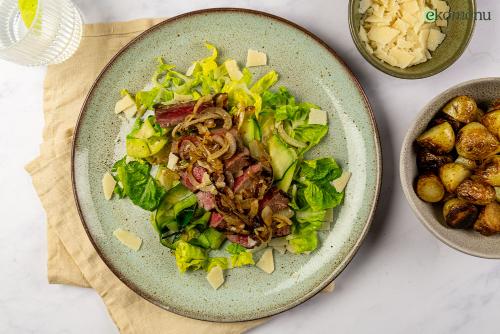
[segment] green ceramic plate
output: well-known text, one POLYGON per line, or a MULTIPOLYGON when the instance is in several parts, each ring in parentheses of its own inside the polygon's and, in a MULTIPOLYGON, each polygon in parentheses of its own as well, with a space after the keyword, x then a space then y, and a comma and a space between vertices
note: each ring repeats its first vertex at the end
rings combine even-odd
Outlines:
MULTIPOLYGON (((319 39, 296 25, 271 15, 247 10, 231 9, 213 9, 190 13, 165 21, 143 33, 115 56, 97 79, 83 106, 74 140, 72 169, 75 194, 82 220, 89 236, 99 254, 112 271, 128 286, 146 299, 170 311, 193 318, 215 321, 240 321, 266 317, 286 310, 312 297, 336 277, 350 261, 366 234, 374 213, 379 191, 381 176, 381 160, 379 142, 375 121, 366 98, 359 84, 341 60, 319 39), (216 292, 210 287, 203 272, 180 274, 168 249, 161 246, 148 221, 150 215, 127 200, 104 201, 101 185, 102 174, 109 170, 115 160, 123 156, 123 143, 115 141, 129 124, 122 124, 113 111, 120 89, 125 88, 135 91, 145 86, 155 68, 155 57, 160 55, 183 70, 194 60, 207 55, 203 42, 209 41, 219 47, 222 59, 229 56, 244 61, 248 47, 267 52, 270 66, 278 71, 281 77, 279 84, 288 86, 299 98, 314 102, 329 112, 331 128, 328 137, 309 157, 334 156, 344 168, 352 172, 353 176, 346 190, 345 203, 337 210, 335 223, 331 231, 321 233, 321 248, 309 255, 275 254, 276 271, 270 276, 254 266, 228 271, 225 284, 216 292), (139 252, 130 251, 113 237, 112 232, 119 227, 132 231, 143 239, 143 245, 139 252)), ((266 67, 254 71, 261 74, 270 69, 266 67)))
POLYGON ((351 34, 354 42, 358 50, 369 63, 378 69, 390 75, 401 78, 408 79, 416 79, 428 77, 436 74, 444 70, 453 64, 462 54, 465 50, 472 36, 475 24, 474 15, 476 8, 475 0, 446 0, 450 8, 450 13, 454 13, 452 17, 448 19, 448 25, 444 30, 446 37, 442 43, 432 54, 432 59, 428 60, 427 62, 403 69, 389 65, 368 52, 365 47, 359 36, 360 23, 362 16, 359 12, 359 5, 361 0, 350 0, 349 5, 349 22, 351 34))

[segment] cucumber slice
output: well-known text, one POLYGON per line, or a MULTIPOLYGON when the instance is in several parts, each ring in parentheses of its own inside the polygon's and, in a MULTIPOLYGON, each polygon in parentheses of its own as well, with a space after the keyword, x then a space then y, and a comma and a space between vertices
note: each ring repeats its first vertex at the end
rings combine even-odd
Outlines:
POLYGON ((141 139, 147 139, 155 135, 156 132, 151 123, 149 119, 146 119, 141 126, 141 127, 134 135, 133 133, 133 137, 141 139))
POLYGON ((261 135, 260 128, 257 121, 253 115, 252 116, 246 117, 242 125, 240 130, 242 135, 243 141, 246 146, 248 146, 251 141, 255 140, 259 140, 261 139, 261 135))
POLYGON ((159 137, 155 136, 148 139, 147 140, 150 152, 150 155, 153 155, 157 153, 165 146, 167 142, 167 138, 163 137, 159 137))
POLYGON ((126 147, 127 155, 134 158, 145 158, 151 155, 151 150, 150 152, 149 146, 146 140, 142 139, 134 138, 127 138, 126 141, 126 147))
POLYGON ((298 163, 298 161, 295 161, 288 169, 281 180, 276 184, 278 188, 286 193, 291 185, 298 163))
POLYGON ((269 139, 269 154, 271 158, 271 164, 273 169, 273 173, 275 180, 281 180, 286 172, 295 161, 297 157, 295 152, 287 147, 287 145, 275 134, 269 139))
POLYGON ((275 122, 274 117, 271 113, 267 112, 259 114, 259 121, 261 132, 261 137, 265 139, 268 139, 272 137, 275 127, 275 122))

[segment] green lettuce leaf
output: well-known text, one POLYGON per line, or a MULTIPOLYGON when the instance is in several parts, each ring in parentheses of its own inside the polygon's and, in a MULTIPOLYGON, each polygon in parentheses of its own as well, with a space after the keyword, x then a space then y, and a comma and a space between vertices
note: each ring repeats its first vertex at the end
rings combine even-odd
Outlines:
POLYGON ((114 166, 112 171, 116 172, 115 176, 121 185, 121 194, 130 198, 133 203, 148 211, 152 211, 157 208, 166 192, 164 188, 150 175, 151 165, 142 161, 132 161, 127 164, 125 159, 120 159, 114 166))
POLYGON ((300 174, 303 177, 309 180, 314 181, 320 180, 323 181, 331 181, 337 178, 342 174, 342 170, 337 164, 335 160, 331 158, 319 158, 321 159, 309 160, 304 160, 301 165, 300 174))
POLYGON ((293 130, 293 137, 298 140, 303 142, 308 143, 308 149, 318 144, 321 140, 328 132, 328 126, 324 125, 314 124, 310 124, 312 125, 306 124, 308 125, 300 125, 296 126, 293 130))
POLYGON ((262 112, 273 112, 277 121, 290 120, 294 126, 304 124, 308 117, 311 108, 320 108, 313 104, 305 102, 301 103, 296 103, 295 97, 290 93, 286 87, 281 87, 275 92, 267 90, 262 93, 262 112))
POLYGON ((247 249, 239 244, 235 243, 231 243, 226 247, 226 251, 231 254, 231 258, 230 256, 232 267, 239 267, 247 265, 254 265, 255 263, 253 259, 252 253, 248 252, 247 249))
POLYGON ((208 257, 207 252, 203 249, 199 247, 190 244, 182 240, 177 242, 175 252, 176 262, 177 266, 182 273, 188 270, 196 270, 203 269, 208 261, 208 257))
POLYGON ((271 87, 278 81, 278 74, 273 70, 263 76, 253 84, 250 90, 252 93, 259 94, 259 95, 270 88, 271 87))
POLYGON ((288 242, 289 242, 289 248, 292 252, 296 254, 300 254, 313 251, 317 248, 318 242, 317 231, 307 231, 309 232, 304 232, 292 235, 288 242))
POLYGON ((154 116, 150 116, 143 120, 139 117, 137 118, 131 131, 126 138, 126 143, 127 155, 134 158, 139 158, 141 159, 150 157, 158 153, 164 148, 168 141, 166 130, 160 127, 156 122, 154 116))
POLYGON ((174 96, 172 91, 168 90, 161 86, 156 86, 151 89, 139 91, 135 94, 135 99, 136 105, 139 111, 139 115, 141 115, 147 110, 153 110, 157 104, 167 102, 172 100, 174 96))
POLYGON ((247 251, 240 253, 236 255, 231 255, 230 260, 231 258, 231 263, 233 268, 240 267, 247 265, 253 265, 255 264, 252 253, 251 253, 247 251))
POLYGON ((235 243, 231 243, 226 247, 226 251, 230 254, 233 255, 237 255, 243 252, 246 252, 247 250, 247 249, 239 244, 235 243))
POLYGON ((323 195, 323 190, 317 185, 313 183, 309 183, 305 189, 304 192, 304 197, 309 206, 314 210, 322 210, 324 206, 323 195))
POLYGON ((214 257, 208 259, 208 264, 206 268, 206 271, 209 272, 213 267, 217 266, 221 267, 222 270, 228 269, 228 259, 224 257, 214 257))
POLYGON ((315 210, 309 207, 308 209, 296 211, 295 214, 295 218, 299 224, 300 230, 303 231, 315 230, 319 229, 322 225, 325 219, 326 214, 326 210, 315 210))
POLYGON ((221 245, 225 239, 225 235, 222 233, 218 231, 213 228, 210 227, 206 229, 197 237, 196 244, 204 248, 217 249, 219 249, 221 245))

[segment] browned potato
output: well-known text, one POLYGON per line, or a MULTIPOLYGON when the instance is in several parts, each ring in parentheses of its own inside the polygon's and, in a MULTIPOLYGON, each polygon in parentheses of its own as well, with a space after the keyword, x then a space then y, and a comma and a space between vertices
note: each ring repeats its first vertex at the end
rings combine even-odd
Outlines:
POLYGON ((458 131, 463 125, 463 123, 461 123, 454 119, 448 115, 442 112, 441 112, 437 114, 435 118, 433 118, 429 124, 429 128, 443 123, 446 122, 450 123, 454 131, 458 131))
POLYGON ((450 152, 453 148, 455 143, 455 136, 452 126, 447 122, 442 123, 429 129, 419 136, 416 140, 421 147, 426 148, 433 152, 440 153, 446 153, 450 152))
POLYGON ((479 176, 483 180, 487 183, 495 187, 500 185, 500 155, 495 155, 485 160, 476 172, 475 174, 479 176))
POLYGON ((500 98, 495 100, 490 104, 490 105, 488 109, 488 112, 495 110, 500 110, 500 98))
POLYGON ((481 110, 483 109, 478 108, 477 120, 479 120, 485 115, 485 111, 481 110))
POLYGON ((451 155, 441 155, 435 154, 427 150, 419 150, 417 153, 417 166, 420 171, 429 171, 436 170, 444 164, 449 163, 453 161, 451 155))
POLYGON ((475 160, 468 159, 460 156, 454 161, 457 163, 461 164, 467 168, 471 170, 473 170, 477 168, 477 164, 475 160))
POLYGON ((472 226, 476 220, 479 212, 478 208, 474 205, 462 199, 457 198, 453 198, 447 201, 446 201, 443 207, 443 214, 445 221, 447 225, 453 228, 460 228, 464 229, 468 228, 472 226))
POLYGON ((495 187, 496 197, 496 201, 500 203, 500 187, 495 187))
POLYGON ((419 176, 417 182, 416 190, 417 194, 422 200, 427 202, 432 203, 438 202, 442 200, 445 194, 445 190, 443 185, 440 180, 436 175, 432 174, 425 174, 419 176))
POLYGON ((492 133, 497 136, 498 139, 500 139, 500 109, 488 113, 484 115, 481 119, 481 123, 492 133))
POLYGON ((481 211, 477 220, 474 225, 474 229, 484 235, 488 236, 500 232, 500 203, 494 202, 485 206, 481 211))
POLYGON ((495 154, 500 148, 500 143, 487 129, 487 128, 480 123, 476 122, 472 122, 463 127, 458 133, 457 137, 456 148, 459 155, 472 160, 481 160, 495 154))
POLYGON ((495 201, 496 195, 494 188, 490 185, 480 180, 474 180, 468 179, 463 182, 457 187, 456 192, 458 197, 467 201, 473 204, 480 205, 485 205, 495 201))
POLYGON ((470 177, 472 173, 469 169, 462 165, 457 163, 449 163, 444 165, 440 168, 439 175, 442 182, 446 190, 451 193, 455 192, 456 188, 466 179, 470 177))
POLYGON ((465 96, 459 96, 454 98, 443 107, 443 112, 451 117, 456 120, 462 123, 469 123, 477 119, 478 113, 478 109, 475 101, 471 97, 465 96))

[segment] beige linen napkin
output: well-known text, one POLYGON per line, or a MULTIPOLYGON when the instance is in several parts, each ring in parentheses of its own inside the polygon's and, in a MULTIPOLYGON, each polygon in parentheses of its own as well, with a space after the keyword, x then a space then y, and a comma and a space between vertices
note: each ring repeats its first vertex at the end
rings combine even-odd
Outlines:
POLYGON ((32 176, 33 182, 47 215, 48 265, 49 282, 92 287, 100 294, 119 330, 124 333, 241 333, 263 322, 263 320, 230 324, 199 321, 179 316, 164 310, 143 299, 128 288, 109 270, 96 253, 86 235, 79 218, 73 198, 70 173, 71 142, 73 131, 80 108, 87 93, 98 74, 111 57, 129 41, 143 31, 161 20, 140 20, 122 23, 86 25, 80 48, 72 58, 62 64, 49 66, 44 85, 44 105, 45 127, 39 156, 25 168, 32 176))
MULTIPOLYGON (((124 333, 211 333, 241 333, 265 321, 261 320, 229 324, 200 321, 182 317, 164 310, 143 299, 122 283, 107 267, 96 253, 81 224, 72 193, 71 176, 71 145, 73 132, 82 103, 93 82, 101 70, 114 54, 128 42, 144 30, 161 21, 161 19, 145 19, 128 22, 86 25, 81 45, 73 57, 61 64, 49 66, 44 84, 44 108, 45 125, 39 157, 26 166, 26 170, 31 174, 34 186, 40 198, 47 215, 48 269, 48 283, 68 284, 84 287, 92 287, 99 293, 107 307, 110 315, 120 331, 124 333)), ((324 290, 332 291, 333 284, 324 290)))

